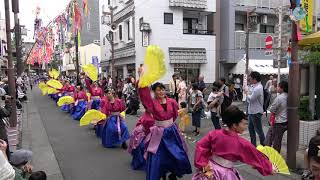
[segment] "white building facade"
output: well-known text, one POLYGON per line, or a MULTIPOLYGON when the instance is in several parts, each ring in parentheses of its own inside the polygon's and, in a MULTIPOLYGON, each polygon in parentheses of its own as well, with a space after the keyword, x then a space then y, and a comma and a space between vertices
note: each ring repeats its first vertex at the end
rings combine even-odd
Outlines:
MULTIPOLYGON (((167 85, 173 73, 178 73, 188 81, 195 81, 200 74, 204 75, 206 83, 212 83, 215 79, 215 67, 216 63, 215 52, 214 13, 216 11, 215 0, 161 0, 157 1, 149 0, 111 0, 110 5, 115 7, 113 19, 117 27, 113 35, 115 52, 114 50, 116 72, 118 77, 126 77, 129 75, 137 76, 136 72, 139 66, 143 63, 147 45, 157 45, 164 49, 167 69, 166 76, 159 80, 167 85)), ((108 67, 111 55, 110 48, 110 43, 104 38, 110 28, 106 26, 100 29, 101 34, 102 60, 105 61, 105 67, 108 67), (106 42, 104 47, 103 45, 104 40, 106 42)))

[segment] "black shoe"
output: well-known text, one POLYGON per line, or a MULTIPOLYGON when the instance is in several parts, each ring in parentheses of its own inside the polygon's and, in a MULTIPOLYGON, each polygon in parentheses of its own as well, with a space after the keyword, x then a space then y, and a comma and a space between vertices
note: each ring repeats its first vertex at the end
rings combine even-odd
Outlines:
POLYGON ((174 174, 170 174, 168 177, 169 180, 177 180, 177 176, 174 174))
POLYGON ((200 132, 195 132, 195 136, 199 136, 200 134, 200 132))
POLYGON ((198 130, 194 130, 193 132, 192 130, 192 133, 196 133, 197 131, 198 130))
POLYGON ((127 142, 124 142, 121 147, 126 150, 128 147, 126 143, 127 142))
POLYGON ((166 175, 163 175, 162 178, 162 180, 166 180, 166 175))

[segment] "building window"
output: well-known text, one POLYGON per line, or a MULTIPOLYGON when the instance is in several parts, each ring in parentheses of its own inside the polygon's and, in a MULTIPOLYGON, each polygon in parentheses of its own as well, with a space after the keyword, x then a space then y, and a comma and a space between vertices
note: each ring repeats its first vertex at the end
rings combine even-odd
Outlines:
POLYGON ((130 33, 130 20, 126 22, 127 26, 127 33, 128 41, 131 40, 130 33))
POLYGON ((268 25, 264 25, 260 24, 260 33, 274 33, 274 26, 268 25))
POLYGON ((173 13, 164 13, 164 24, 173 24, 173 13))
POLYGON ((236 23, 235 26, 235 31, 244 31, 244 24, 238 23, 236 23))
POLYGON ((122 25, 119 25, 119 39, 121 42, 122 38, 122 25))
POLYGON ((108 1, 108 5, 111 5, 111 1, 109 0, 108 1))
POLYGON ((107 44, 106 43, 106 41, 104 37, 103 39, 103 45, 107 44))

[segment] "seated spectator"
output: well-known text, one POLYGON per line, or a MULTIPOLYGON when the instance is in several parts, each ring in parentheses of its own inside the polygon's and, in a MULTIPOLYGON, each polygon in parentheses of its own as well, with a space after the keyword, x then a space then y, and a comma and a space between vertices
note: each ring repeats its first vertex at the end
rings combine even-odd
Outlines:
MULTIPOLYGON (((313 179, 314 178, 313 174, 310 169, 310 160, 308 156, 309 148, 307 149, 306 150, 304 154, 304 163, 306 168, 303 172, 302 177, 303 180, 313 179)), ((315 136, 310 140, 309 145, 310 147, 310 143, 311 144, 319 143, 320 146, 320 129, 318 129, 315 136)))
POLYGON ((320 177, 320 136, 314 136, 310 141, 308 149, 308 154, 307 158, 308 162, 308 166, 310 169, 312 173, 313 179, 319 179, 320 177))

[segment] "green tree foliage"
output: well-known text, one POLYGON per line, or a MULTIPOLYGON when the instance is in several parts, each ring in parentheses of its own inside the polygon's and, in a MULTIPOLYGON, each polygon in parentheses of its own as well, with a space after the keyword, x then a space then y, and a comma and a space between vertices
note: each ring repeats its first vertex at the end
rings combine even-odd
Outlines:
POLYGON ((314 44, 314 45, 303 47, 302 50, 306 53, 302 53, 304 54, 302 58, 303 61, 314 64, 319 65, 320 65, 320 44, 314 44))

